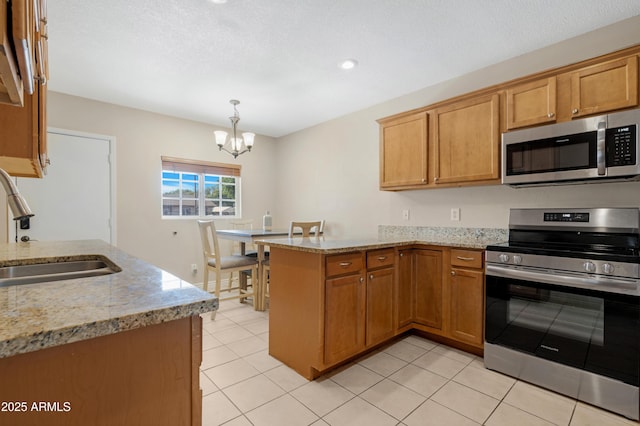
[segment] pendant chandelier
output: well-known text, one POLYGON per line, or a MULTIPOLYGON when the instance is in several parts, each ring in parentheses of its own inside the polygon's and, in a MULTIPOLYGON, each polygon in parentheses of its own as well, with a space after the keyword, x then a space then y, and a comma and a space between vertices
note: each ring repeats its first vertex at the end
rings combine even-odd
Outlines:
POLYGON ((241 102, 233 99, 229 101, 233 106, 234 110, 234 115, 228 119, 230 119, 232 126, 232 136, 227 140, 228 133, 224 131, 214 131, 215 139, 220 151, 225 151, 232 155, 235 158, 242 154, 251 150, 254 143, 255 133, 243 132, 241 138, 237 138, 237 124, 240 119, 236 106, 241 102))

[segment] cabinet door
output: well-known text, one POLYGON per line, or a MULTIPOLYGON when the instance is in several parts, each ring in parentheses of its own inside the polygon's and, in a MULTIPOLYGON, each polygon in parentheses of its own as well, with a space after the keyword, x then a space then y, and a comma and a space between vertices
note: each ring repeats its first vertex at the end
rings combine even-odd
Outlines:
POLYGON ((443 256, 441 251, 435 250, 421 250, 414 250, 414 267, 415 297, 415 321, 424 325, 440 330, 442 329, 443 281, 442 268, 443 256))
POLYGON ((452 269, 450 279, 450 298, 451 302, 450 309, 450 331, 451 337, 463 342, 475 345, 483 345, 484 295, 484 285, 483 272, 463 269, 452 269))
POLYGON ((325 364, 332 364, 343 360, 365 348, 365 325, 366 289, 363 276, 359 274, 355 274, 338 278, 326 280, 325 307, 325 343, 324 354, 325 364))
POLYGON ((500 138, 499 123, 499 98, 498 94, 482 96, 439 108, 434 111, 434 126, 435 172, 434 183, 438 184, 471 182, 498 179, 500 170, 499 157, 500 138))
POLYGON ((397 327, 399 329, 412 323, 414 319, 414 314, 415 300, 414 296, 413 265, 413 261, 412 250, 404 250, 399 252, 398 268, 396 305, 397 327))
POLYGON ((423 185, 427 183, 427 112, 424 112, 392 120, 380 122, 380 188, 391 188, 405 186, 423 185))
POLYGON ((0 4, 0 103, 5 103, 19 106, 23 106, 23 85, 19 74, 18 65, 14 57, 14 51, 9 22, 11 15, 10 4, 3 0, 0 4))
MULTIPOLYGON (((23 102, 24 107, 18 107, 0 104, 0 166, 12 176, 29 177, 43 177, 48 162, 46 144, 46 94, 47 86, 43 84, 46 80, 34 80, 30 76, 29 81, 32 86, 30 91, 25 90, 23 102)), ((39 13, 46 13, 45 2, 16 2, 11 6, 21 6, 20 10, 25 9, 27 13, 21 21, 20 30, 15 25, 13 30, 23 34, 27 34, 31 45, 36 45, 35 37, 37 28, 46 28, 38 25, 35 19, 35 6, 39 13)), ((46 70, 46 50, 41 51, 40 62, 46 70)), ((36 59, 31 50, 28 57, 24 57, 24 63, 36 59)), ((22 83, 26 85, 26 78, 22 83)))
POLYGON ((633 56, 581 69, 571 74, 571 107, 572 117, 579 117, 638 105, 638 56, 633 56))
POLYGON ((393 286, 394 282, 394 268, 385 268, 372 271, 367 273, 367 278, 366 297, 367 301, 366 320, 366 345, 370 346, 394 336, 394 290, 393 286))
POLYGON ((543 79, 523 84, 510 88, 505 91, 507 118, 506 127, 510 130, 522 127, 553 122, 556 120, 556 76, 545 79, 543 79))

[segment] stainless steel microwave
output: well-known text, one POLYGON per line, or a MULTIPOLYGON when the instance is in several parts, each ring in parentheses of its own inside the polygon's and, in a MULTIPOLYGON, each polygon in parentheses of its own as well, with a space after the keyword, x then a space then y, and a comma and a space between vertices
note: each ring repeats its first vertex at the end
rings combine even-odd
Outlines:
POLYGON ((514 186, 556 185, 563 184, 606 182, 614 180, 640 180, 639 148, 638 133, 640 125, 640 109, 636 109, 543 126, 502 133, 502 183, 514 186))

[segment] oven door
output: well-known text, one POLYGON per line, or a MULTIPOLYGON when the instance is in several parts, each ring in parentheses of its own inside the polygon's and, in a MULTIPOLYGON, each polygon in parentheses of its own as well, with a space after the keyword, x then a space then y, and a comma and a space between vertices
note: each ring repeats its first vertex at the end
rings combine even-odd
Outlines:
POLYGON ((639 296, 620 294, 562 285, 551 283, 562 281, 556 274, 546 283, 542 273, 528 274, 522 278, 518 278, 518 270, 504 268, 506 273, 500 273, 501 267, 487 265, 486 288, 486 342, 612 378, 635 386, 639 386, 640 352, 640 323, 639 296))

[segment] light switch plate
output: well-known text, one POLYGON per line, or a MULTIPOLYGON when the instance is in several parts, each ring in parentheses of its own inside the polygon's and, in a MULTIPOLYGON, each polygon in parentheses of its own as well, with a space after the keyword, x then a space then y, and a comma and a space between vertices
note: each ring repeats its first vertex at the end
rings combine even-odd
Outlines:
POLYGON ((409 216, 410 214, 409 209, 406 209, 402 210, 402 216, 403 220, 409 220, 409 216))
POLYGON ((450 220, 453 221, 460 221, 460 208, 451 208, 450 216, 450 220))

